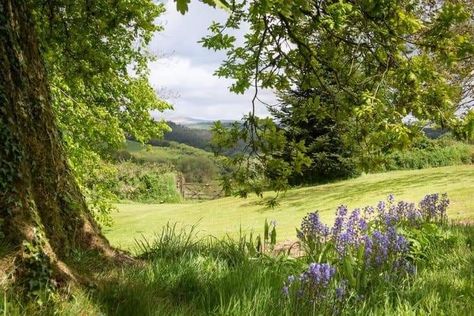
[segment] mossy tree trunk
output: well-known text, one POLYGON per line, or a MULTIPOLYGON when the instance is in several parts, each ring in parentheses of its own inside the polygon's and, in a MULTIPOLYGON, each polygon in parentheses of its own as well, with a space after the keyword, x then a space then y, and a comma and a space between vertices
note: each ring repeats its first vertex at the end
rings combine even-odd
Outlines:
POLYGON ((68 165, 54 117, 46 74, 40 51, 28 2, 21 0, 0 0, 0 226, 9 244, 20 247, 23 241, 31 241, 41 235, 43 252, 55 263, 60 264, 72 249, 97 249, 109 255, 115 254, 88 211, 84 199, 68 165))

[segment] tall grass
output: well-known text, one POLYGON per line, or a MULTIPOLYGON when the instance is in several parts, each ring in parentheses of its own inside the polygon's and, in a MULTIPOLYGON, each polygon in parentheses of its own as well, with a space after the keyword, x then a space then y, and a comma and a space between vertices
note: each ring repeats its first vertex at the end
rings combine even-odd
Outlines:
MULTIPOLYGON (((307 266, 306 258, 290 258, 284 255, 249 255, 249 237, 217 239, 213 238, 195 239, 196 227, 180 228, 170 224, 153 240, 138 242, 144 252, 140 257, 142 261, 138 265, 126 267, 101 267, 101 261, 93 262, 94 254, 76 254, 76 261, 86 269, 99 271, 95 286, 85 292, 76 290, 71 298, 66 300, 57 298, 42 306, 21 300, 11 288, 0 301, 0 312, 10 315, 186 315, 319 315, 325 313, 287 301, 281 291, 287 275, 301 273, 307 266)), ((427 251, 423 260, 419 262, 417 274, 401 283, 374 287, 363 296, 352 296, 338 313, 342 315, 469 315, 474 308, 474 226, 453 225, 446 232, 451 237, 427 251)))
MULTIPOLYGON (((298 306, 287 303, 281 290, 287 275, 300 273, 306 265, 305 258, 294 259, 283 256, 249 256, 241 239, 224 242, 206 239, 195 242, 190 242, 194 230, 188 229, 188 234, 170 225, 166 232, 171 234, 159 236, 154 242, 149 242, 144 256, 150 262, 144 267, 123 270, 113 278, 107 277, 104 284, 94 297, 109 315, 303 315, 318 315, 318 311, 307 309, 303 310, 298 306)), ((417 275, 391 287, 386 286, 373 288, 363 297, 352 297, 340 312, 343 315, 416 315, 424 314, 453 315, 468 315, 474 307, 474 227, 454 226, 449 231, 455 241, 442 244, 426 253, 426 258, 419 267, 417 275)))

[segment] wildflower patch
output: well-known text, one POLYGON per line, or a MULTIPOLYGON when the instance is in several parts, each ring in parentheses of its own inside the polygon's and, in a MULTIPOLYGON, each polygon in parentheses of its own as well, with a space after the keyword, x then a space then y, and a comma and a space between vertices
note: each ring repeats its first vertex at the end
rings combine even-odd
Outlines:
POLYGON ((424 250, 446 236, 443 232, 448 223, 446 212, 449 202, 447 195, 431 194, 424 197, 418 204, 402 201, 396 202, 393 195, 389 195, 386 201, 380 201, 375 207, 370 206, 350 211, 344 204, 337 208, 334 224, 331 228, 322 222, 317 211, 308 214, 303 220, 297 234, 309 265, 307 269, 298 276, 290 275, 283 287, 283 293, 292 304, 311 305, 319 310, 333 313, 338 311, 347 300, 364 297, 372 287, 397 283, 416 274, 416 262, 422 259, 424 250))

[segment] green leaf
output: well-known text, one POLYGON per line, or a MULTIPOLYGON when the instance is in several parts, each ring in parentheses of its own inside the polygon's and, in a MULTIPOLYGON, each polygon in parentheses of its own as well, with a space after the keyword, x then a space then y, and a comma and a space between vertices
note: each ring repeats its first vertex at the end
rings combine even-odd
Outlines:
POLYGON ((188 10, 188 4, 189 4, 191 0, 175 0, 177 9, 180 13, 184 15, 188 10))

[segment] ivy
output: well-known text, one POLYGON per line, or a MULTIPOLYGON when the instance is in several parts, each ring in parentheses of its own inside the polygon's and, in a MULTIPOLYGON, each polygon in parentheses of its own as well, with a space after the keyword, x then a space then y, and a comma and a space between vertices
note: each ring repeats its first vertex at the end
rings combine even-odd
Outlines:
POLYGON ((48 299, 55 293, 57 286, 55 281, 53 278, 53 272, 51 258, 44 252, 45 246, 44 237, 40 230, 35 229, 33 239, 30 241, 23 241, 23 252, 22 261, 24 274, 22 275, 23 285, 29 297, 33 299, 40 305, 45 304, 44 299, 48 299))

